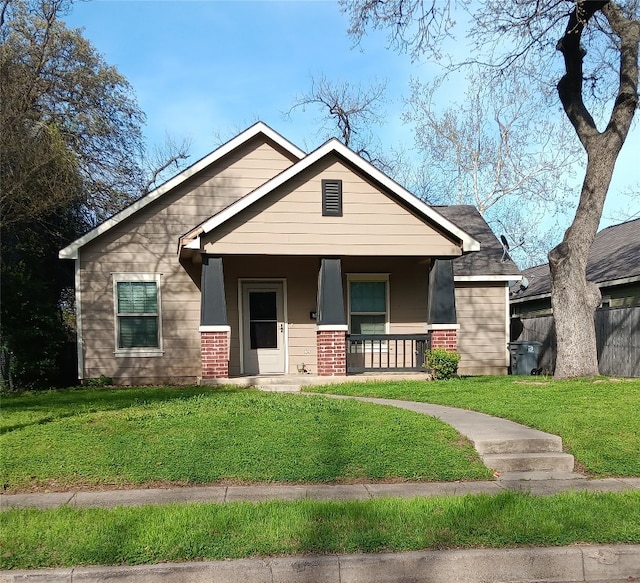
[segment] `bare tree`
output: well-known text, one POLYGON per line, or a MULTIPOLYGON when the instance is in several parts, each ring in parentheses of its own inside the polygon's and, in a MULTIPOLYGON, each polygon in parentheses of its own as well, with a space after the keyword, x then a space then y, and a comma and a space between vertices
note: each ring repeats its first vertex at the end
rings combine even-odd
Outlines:
POLYGON ((317 121, 319 127, 318 134, 322 139, 336 138, 373 164, 384 170, 391 169, 391 160, 382 154, 382 149, 375 137, 372 128, 384 122, 383 106, 387 85, 386 81, 374 83, 368 87, 348 82, 330 82, 323 76, 312 78, 310 90, 297 96, 295 102, 286 115, 290 118, 295 110, 305 111, 310 108, 320 111, 317 121))
POLYGON ((188 153, 191 146, 191 139, 183 139, 181 143, 177 143, 171 136, 166 135, 164 145, 160 146, 156 145, 145 156, 143 162, 143 167, 147 177, 146 181, 142 189, 142 194, 147 194, 182 169, 189 157, 188 153))
POLYGON ((572 165, 578 161, 579 144, 561 123, 547 115, 532 100, 527 86, 518 79, 502 75, 496 80, 479 69, 472 68, 466 78, 467 90, 459 102, 452 101, 443 109, 437 108, 438 97, 449 97, 451 81, 441 78, 428 85, 414 80, 404 119, 414 126, 415 145, 422 159, 421 166, 430 174, 427 201, 433 204, 473 204, 496 231, 506 234, 515 243, 514 252, 520 264, 540 263, 540 235, 543 222, 549 228, 548 219, 559 214, 570 192, 568 180, 573 174, 572 165))
MULTIPOLYGON (((540 97, 552 78, 558 79, 557 90, 563 109, 588 157, 578 205, 573 221, 560 244, 549 253, 552 288, 552 299, 558 343, 555 377, 593 376, 598 373, 594 320, 594 313, 601 300, 598 288, 586 279, 586 266, 589 250, 597 231, 617 157, 628 135, 638 103, 638 55, 640 40, 640 10, 638 0, 542 0, 537 2, 485 0, 481 1, 460 0, 455 4, 468 10, 471 17, 469 35, 472 45, 464 62, 484 62, 497 71, 520 71, 532 85, 541 87, 540 97), (561 54, 564 62, 560 68, 553 60, 556 48, 561 54), (597 118, 604 129, 598 130, 597 118)), ((453 34, 456 23, 451 14, 453 2, 442 0, 391 0, 387 2, 372 0, 341 0, 342 6, 351 16, 351 33, 359 39, 368 27, 388 28, 392 44, 411 53, 414 58, 424 55, 434 58, 442 48, 442 41, 453 34)))

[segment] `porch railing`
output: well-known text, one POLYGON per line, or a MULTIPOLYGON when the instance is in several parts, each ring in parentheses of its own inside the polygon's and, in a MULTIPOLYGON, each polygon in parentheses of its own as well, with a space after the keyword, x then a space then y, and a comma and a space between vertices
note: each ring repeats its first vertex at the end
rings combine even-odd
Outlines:
POLYGON ((360 334, 347 334, 346 339, 347 374, 351 374, 363 372, 383 372, 420 371, 424 370, 425 351, 430 347, 430 334, 386 334, 382 335, 360 334))

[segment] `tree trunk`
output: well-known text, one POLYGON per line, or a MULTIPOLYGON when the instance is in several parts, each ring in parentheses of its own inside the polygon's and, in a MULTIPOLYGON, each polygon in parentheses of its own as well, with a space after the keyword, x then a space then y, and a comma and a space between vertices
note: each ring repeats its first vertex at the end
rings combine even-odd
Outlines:
POLYGON ((612 151, 606 140, 601 137, 590 146, 590 154, 578 209, 574 221, 566 233, 562 243, 548 253, 551 276, 551 297, 556 329, 557 351, 555 377, 562 378, 598 375, 598 364, 594 317, 602 297, 598 287, 586 279, 586 268, 590 249, 596 234, 609 184, 611 179, 617 153, 612 151))
POLYGON ((552 305, 556 327, 557 351, 555 377, 561 378, 598 375, 598 364, 594 316, 601 299, 598 287, 586 279, 586 269, 589 252, 596 234, 617 157, 628 133, 638 102, 638 50, 640 42, 640 22, 627 17, 615 2, 605 0, 594 2, 576 2, 576 7, 570 15, 565 34, 557 46, 564 58, 566 72, 558 84, 558 93, 564 109, 589 157, 579 203, 573 222, 565 234, 563 241, 549 253, 552 305), (586 53, 580 42, 583 29, 598 10, 602 12, 620 42, 620 72, 618 93, 607 128, 600 133, 582 98, 583 84, 583 59, 586 53))

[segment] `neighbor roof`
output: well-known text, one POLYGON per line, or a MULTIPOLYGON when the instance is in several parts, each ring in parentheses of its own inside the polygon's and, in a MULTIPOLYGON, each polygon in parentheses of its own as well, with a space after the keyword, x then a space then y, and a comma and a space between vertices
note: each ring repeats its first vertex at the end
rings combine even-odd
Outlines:
POLYGON ((306 153, 262 122, 258 122, 237 136, 227 142, 208 155, 198 161, 148 194, 144 196, 72 243, 59 252, 59 257, 63 259, 78 259, 78 249, 148 205, 174 189, 196 174, 260 134, 270 139, 299 160, 304 157, 306 153))
MULTIPOLYGON (((640 281, 640 218, 605 228, 596 235, 589 254, 586 272, 587 280, 598 284, 602 287, 636 281, 640 281)), ((550 275, 548 263, 522 271, 528 282, 528 288, 512 294, 512 301, 518 302, 522 300, 550 296, 550 275)))
POLYGON ((206 234, 235 216, 308 168, 326 156, 334 154, 345 160, 369 178, 381 185, 419 215, 434 223, 461 241, 463 253, 480 250, 480 242, 467 231, 448 219, 432 207, 426 204, 378 169, 336 139, 332 139, 249 194, 238 200, 187 233, 182 238, 181 245, 188 249, 200 249, 200 236, 206 234))
POLYGON ((519 280, 521 276, 520 270, 508 255, 504 253, 503 247, 492 230, 475 207, 471 205, 452 205, 448 206, 436 206, 432 207, 445 217, 462 228, 473 237, 481 243, 481 252, 477 253, 464 255, 453 260, 454 276, 459 279, 463 277, 475 277, 496 276, 513 276, 511 277, 500 277, 499 279, 508 279, 519 280))

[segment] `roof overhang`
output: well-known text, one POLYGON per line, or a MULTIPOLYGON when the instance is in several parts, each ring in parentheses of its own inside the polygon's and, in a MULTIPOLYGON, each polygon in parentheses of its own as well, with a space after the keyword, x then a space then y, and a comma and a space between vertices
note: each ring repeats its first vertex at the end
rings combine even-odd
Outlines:
POLYGON ((509 275, 501 274, 499 275, 464 275, 454 276, 454 281, 461 282, 497 282, 520 281, 524 278, 521 274, 515 275, 517 274, 509 275))
POLYGON ((370 178, 392 193, 416 213, 432 222, 461 242, 463 254, 480 250, 480 242, 448 220, 428 205, 418 199, 411 193, 336 139, 331 139, 301 160, 241 199, 235 202, 206 221, 181 237, 180 248, 196 250, 201 248, 201 237, 209 233, 299 174, 323 158, 331 154, 335 154, 341 157, 370 178))
POLYGON ((258 122, 211 153, 129 206, 67 246, 59 252, 59 259, 77 259, 80 248, 172 190, 210 165, 216 162, 237 148, 260 134, 262 134, 277 144, 300 161, 306 154, 292 143, 263 123, 258 122))

